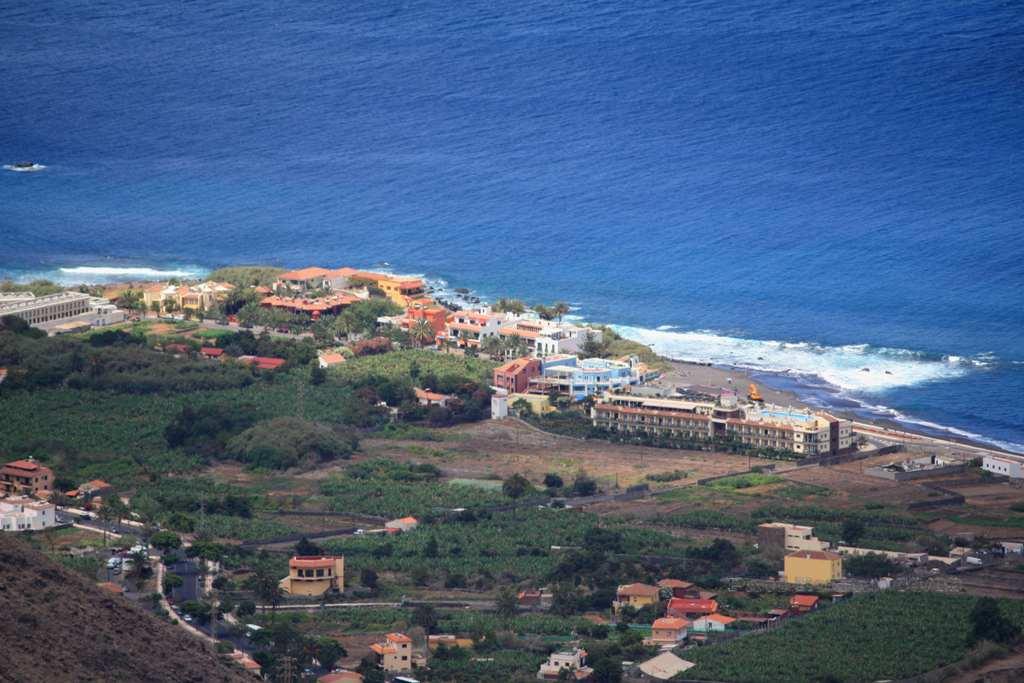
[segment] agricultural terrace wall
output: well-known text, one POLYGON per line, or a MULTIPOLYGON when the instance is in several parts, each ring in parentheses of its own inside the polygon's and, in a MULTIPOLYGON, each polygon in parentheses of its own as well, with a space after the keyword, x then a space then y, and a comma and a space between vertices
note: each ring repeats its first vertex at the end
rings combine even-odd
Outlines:
POLYGON ((866 469, 865 473, 874 477, 896 481, 906 481, 959 474, 965 471, 967 465, 963 464, 958 464, 926 469, 908 471, 896 471, 888 469, 884 467, 874 467, 866 469))
POLYGON ((903 451, 903 446, 899 444, 895 444, 887 446, 863 451, 857 451, 835 455, 810 457, 795 461, 798 466, 816 465, 821 466, 832 466, 899 452, 903 451))

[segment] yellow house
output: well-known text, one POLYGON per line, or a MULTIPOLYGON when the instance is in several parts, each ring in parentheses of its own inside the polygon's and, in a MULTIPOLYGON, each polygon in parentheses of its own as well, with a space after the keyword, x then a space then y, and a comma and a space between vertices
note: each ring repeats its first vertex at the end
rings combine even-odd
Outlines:
POLYGON ((370 646, 376 657, 378 666, 388 673, 398 673, 412 671, 412 642, 410 637, 401 633, 387 633, 383 643, 375 643, 370 646))
POLYGON ((800 584, 826 584, 842 578, 842 559, 840 555, 831 552, 818 550, 800 550, 785 555, 784 566, 785 579, 787 583, 800 584))
POLYGON ((280 581, 279 586, 282 592, 289 595, 312 596, 320 596, 331 590, 344 591, 344 556, 294 556, 289 561, 289 575, 280 581))
POLYGON ((628 606, 639 609, 647 605, 654 604, 658 602, 660 598, 660 589, 656 586, 639 583, 633 583, 634 584, 620 585, 617 590, 616 599, 613 603, 613 608, 616 613, 623 607, 628 606))

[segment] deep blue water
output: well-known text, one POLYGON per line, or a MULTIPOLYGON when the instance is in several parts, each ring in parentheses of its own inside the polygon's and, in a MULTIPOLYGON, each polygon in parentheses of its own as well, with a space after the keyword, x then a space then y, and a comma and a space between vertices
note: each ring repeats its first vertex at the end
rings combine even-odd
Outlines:
POLYGON ((818 374, 852 398, 1003 442, 1024 443, 1024 5, 1020 2, 701 2, 577 2, 116 3, 10 0, 0 6, 0 162, 33 159, 50 167, 37 174, 0 173, 0 274, 22 277, 78 266, 193 268, 248 262, 368 266, 382 261, 483 292, 573 302, 581 316, 630 326, 629 333, 676 355, 818 374))

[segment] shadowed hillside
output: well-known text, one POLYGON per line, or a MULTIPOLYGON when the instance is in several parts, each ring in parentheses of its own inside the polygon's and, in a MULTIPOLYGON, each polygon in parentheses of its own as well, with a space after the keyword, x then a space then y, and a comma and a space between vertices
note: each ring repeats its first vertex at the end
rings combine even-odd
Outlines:
POLYGON ((150 615, 123 598, 107 594, 84 578, 65 569, 10 534, 0 534, 0 678, 0 682, 71 681, 201 681, 250 682, 256 679, 218 658, 207 646, 173 626, 150 615))

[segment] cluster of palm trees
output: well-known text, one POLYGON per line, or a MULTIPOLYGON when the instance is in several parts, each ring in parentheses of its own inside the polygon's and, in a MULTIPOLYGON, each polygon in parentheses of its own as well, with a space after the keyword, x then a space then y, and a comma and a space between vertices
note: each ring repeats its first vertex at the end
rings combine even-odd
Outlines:
POLYGON ((526 340, 521 337, 515 336, 508 336, 504 337, 494 336, 489 336, 482 340, 480 346, 480 350, 492 358, 501 357, 520 357, 526 355, 529 349, 526 340))
MULTIPOLYGON (((568 304, 564 302, 557 302, 549 306, 541 304, 532 305, 532 310, 536 312, 543 320, 552 320, 557 318, 560 323, 564 315, 571 311, 568 304)), ((500 298, 492 307, 493 311, 521 314, 526 312, 528 306, 520 299, 500 298)))

